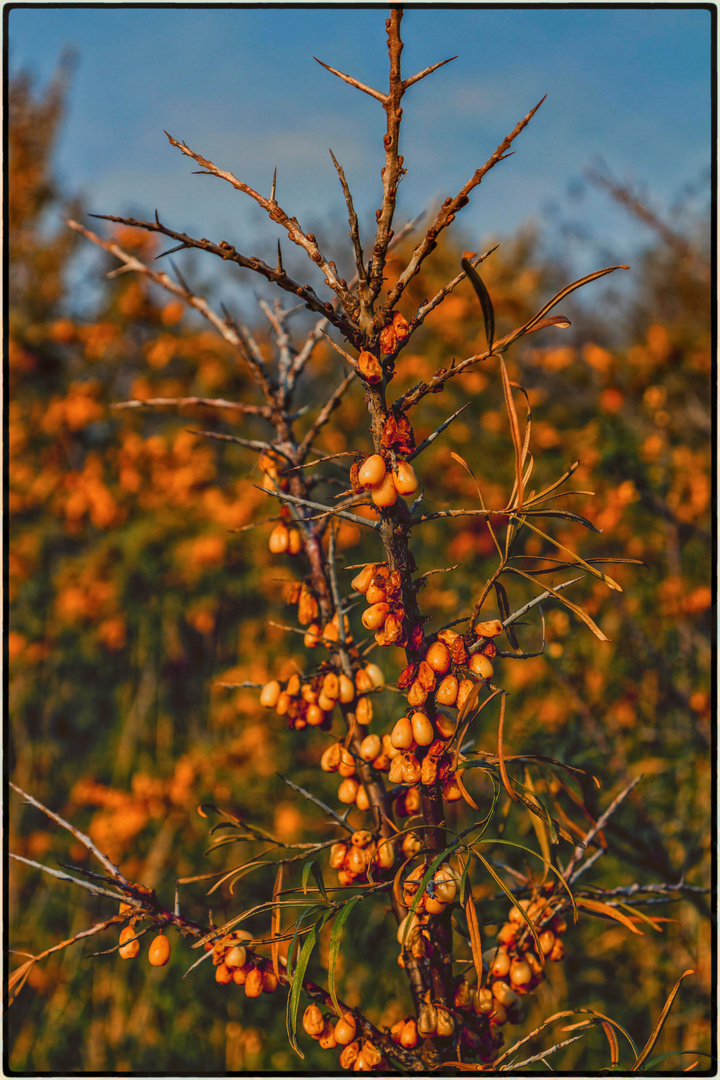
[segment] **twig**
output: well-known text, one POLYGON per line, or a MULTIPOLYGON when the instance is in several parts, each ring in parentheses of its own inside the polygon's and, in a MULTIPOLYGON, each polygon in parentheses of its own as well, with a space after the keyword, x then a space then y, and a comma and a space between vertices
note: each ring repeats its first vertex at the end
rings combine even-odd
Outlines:
POLYGON ((27 858, 9 852, 9 857, 19 862, 23 863, 40 870, 58 879, 72 883, 81 887, 92 893, 99 895, 106 895, 111 897, 116 900, 124 901, 125 897, 123 893, 119 892, 114 892, 92 884, 91 883, 51 868, 27 858))
POLYGON ((45 815, 68 831, 97 858, 111 876, 123 885, 130 886, 131 884, 110 859, 99 850, 89 837, 59 815, 52 811, 12 782, 8 781, 10 787, 19 794, 29 803, 42 811, 45 815))
POLYGON ((288 779, 278 772, 277 775, 280 779, 294 790, 316 805, 346 830, 351 833, 355 830, 339 815, 332 809, 319 799, 298 785, 288 779))
POLYGON ((316 263, 325 276, 325 282, 340 299, 346 312, 352 317, 357 306, 357 302, 347 288, 347 283, 338 277, 335 265, 328 261, 320 250, 313 234, 304 232, 299 226, 296 218, 292 218, 280 207, 275 198, 267 199, 229 171, 221 169, 198 153, 190 149, 185 142, 179 142, 166 131, 165 133, 170 143, 184 154, 198 163, 206 173, 222 179, 251 198, 268 213, 269 217, 285 229, 291 241, 305 250, 311 260, 316 263))
POLYGON ((323 302, 310 285, 301 285, 288 276, 282 267, 273 268, 258 257, 247 257, 238 252, 234 246, 224 241, 217 244, 204 238, 199 240, 188 235, 171 229, 163 225, 159 221, 153 222, 116 215, 93 214, 92 217, 110 221, 159 233, 179 241, 178 246, 163 253, 159 258, 182 249, 195 249, 209 252, 223 259, 259 274, 282 289, 299 297, 307 308, 327 318, 350 340, 354 341, 357 336, 357 328, 343 315, 337 312, 329 302, 323 302))
POLYGON ((337 508, 330 508, 323 504, 297 497, 281 491, 273 491, 258 485, 253 485, 259 490, 278 499, 302 506, 321 511, 327 515, 332 515, 340 517, 376 531, 380 530, 380 523, 369 520, 337 508))
POLYGON ((447 419, 418 445, 411 453, 407 455, 407 460, 412 461, 437 439, 437 437, 470 405, 469 401, 447 419))
POLYGON ((418 273, 424 261, 437 245, 437 236, 454 220, 456 213, 468 203, 470 192, 479 185, 483 178, 494 166, 505 158, 513 141, 527 125, 544 101, 545 97, 517 124, 513 130, 499 145, 483 166, 478 169, 455 197, 446 199, 425 236, 415 249, 408 264, 389 293, 386 305, 390 309, 396 306, 405 289, 414 276, 418 273))
POLYGON ((611 816, 619 807, 630 792, 643 778, 641 773, 629 782, 613 801, 607 809, 583 838, 584 847, 576 847, 563 873, 565 880, 571 883, 576 875, 572 874, 573 869, 584 853, 589 843, 603 828, 611 816))
POLYGON ((361 286, 365 286, 367 280, 366 269, 364 263, 364 256, 360 239, 358 218, 355 210, 351 193, 342 167, 335 158, 331 148, 329 152, 341 183, 347 207, 350 231, 349 235, 352 243, 357 273, 357 279, 361 286))
POLYGON ((271 415, 268 406, 247 405, 239 402, 233 402, 223 399, 214 399, 198 397, 187 397, 169 398, 160 397, 144 399, 131 399, 127 401, 110 404, 110 409, 131 409, 161 406, 202 406, 239 411, 251 415, 257 415, 267 418, 271 415))
POLYGON ((584 1038, 588 1032, 586 1031, 581 1034, 574 1036, 547 1049, 521 1062, 509 1062, 505 1065, 501 1067, 500 1071, 505 1072, 511 1069, 518 1070, 523 1068, 535 1062, 544 1060, 547 1057, 558 1050, 565 1047, 578 1040, 584 1038))

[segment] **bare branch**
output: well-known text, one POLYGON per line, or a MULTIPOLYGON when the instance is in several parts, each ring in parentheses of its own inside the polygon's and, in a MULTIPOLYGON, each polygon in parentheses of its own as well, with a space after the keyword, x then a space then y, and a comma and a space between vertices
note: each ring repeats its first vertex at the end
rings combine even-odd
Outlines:
POLYGON ((563 873, 565 880, 571 882, 575 876, 578 876, 579 871, 573 875, 573 869, 584 854, 590 841, 600 832, 611 816, 618 808, 632 790, 643 778, 641 774, 631 780, 613 801, 607 809, 583 838, 583 847, 576 847, 563 873))
MULTIPOLYGON (((393 7, 386 23, 388 34, 388 51, 390 63, 389 94, 382 100, 386 115, 386 133, 383 140, 385 148, 385 165, 381 172, 383 187, 382 204, 376 213, 377 227, 372 253, 372 264, 368 281, 369 287, 368 306, 372 305, 382 289, 386 256, 392 235, 392 223, 397 201, 397 187, 405 174, 402 157, 399 153, 399 137, 402 115, 401 102, 404 91, 401 75, 400 61, 403 45, 400 35, 400 28, 403 12, 402 8, 393 7)), ((378 330, 384 325, 386 314, 394 305, 387 302, 375 316, 374 323, 378 330)))
POLYGON ((411 453, 407 455, 407 460, 411 461, 426 449, 470 404, 468 401, 446 420, 417 446, 411 453))
POLYGON ((395 307, 411 279, 417 274, 424 261, 437 245, 437 236, 454 220, 456 213, 468 203, 471 191, 480 184, 484 176, 500 161, 505 157, 513 141, 527 125, 544 101, 545 97, 517 124, 513 130, 498 146, 486 163, 479 168, 454 198, 447 198, 438 212, 435 219, 420 244, 416 247, 408 264, 389 293, 385 307, 390 310, 395 307))
POLYGON ((300 227, 296 218, 291 218, 279 205, 275 199, 267 199, 247 184, 235 177, 233 173, 219 168, 210 161, 189 148, 186 143, 177 141, 166 131, 166 135, 171 144, 202 166, 208 173, 226 181, 238 190, 246 194, 267 212, 271 219, 284 227, 291 241, 305 250, 310 259, 316 263, 325 276, 325 282, 340 299, 346 312, 352 318, 357 308, 357 302, 344 281, 337 274, 336 267, 322 254, 313 234, 304 232, 300 227))
POLYGON ((402 84, 404 91, 421 80, 447 64, 457 59, 456 55, 428 67, 415 75, 404 80, 402 84))
POLYGON ((10 787, 19 794, 29 803, 42 811, 45 815, 68 831, 99 860, 109 874, 116 880, 125 885, 130 885, 130 883, 110 859, 100 851, 89 837, 59 815, 49 809, 14 783, 8 781, 10 787))
POLYGON ((352 242, 355 259, 357 278, 361 285, 366 285, 366 269, 364 263, 364 256, 360 240, 358 219, 355 210, 351 193, 342 167, 335 158, 331 148, 329 151, 340 180, 347 206, 350 231, 349 235, 352 242))
POLYGON ((69 882, 98 895, 106 895, 116 900, 124 901, 125 897, 123 893, 109 890, 65 873, 51 868, 28 858, 9 852, 9 857, 15 860, 40 870, 60 880, 69 882))
POLYGON ((252 270, 284 290, 301 298, 307 308, 326 317, 350 340, 355 340, 358 335, 357 327, 333 308, 332 304, 321 300, 310 285, 300 285, 288 276, 282 267, 272 268, 259 257, 247 257, 238 252, 232 245, 224 241, 216 244, 204 238, 198 240, 186 234, 177 232, 157 222, 151 222, 114 215, 92 214, 91 217, 110 221, 159 233, 180 241, 180 247, 207 251, 227 261, 233 262, 240 267, 252 270))
POLYGON ((248 405, 238 402, 233 402, 223 399, 215 399, 196 397, 161 398, 135 399, 110 404, 110 409, 134 409, 148 407, 171 406, 183 407, 188 406, 205 406, 213 408, 225 409, 238 411, 250 415, 257 415, 268 419, 270 415, 270 409, 265 406, 248 405))
POLYGON ((384 104, 386 100, 386 96, 370 87, 367 86, 356 79, 334 68, 323 62, 316 57, 314 57, 317 63, 331 73, 355 88, 375 98, 384 104))
POLYGON ((289 502, 295 505, 304 506, 312 509, 321 511, 325 514, 340 517, 376 531, 380 530, 381 522, 372 521, 350 513, 338 508, 332 508, 325 505, 291 495, 284 492, 267 489, 259 485, 252 485, 265 493, 281 500, 289 502))

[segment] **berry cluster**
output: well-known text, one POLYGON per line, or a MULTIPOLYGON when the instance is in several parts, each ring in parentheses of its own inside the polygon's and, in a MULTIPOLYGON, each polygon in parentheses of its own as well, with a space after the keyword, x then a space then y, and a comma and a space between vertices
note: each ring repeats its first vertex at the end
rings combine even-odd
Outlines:
POLYGON ((351 1013, 346 1013, 336 1021, 329 1017, 325 1017, 317 1004, 312 1003, 305 1011, 302 1022, 305 1032, 318 1042, 323 1049, 332 1049, 339 1045, 343 1047, 339 1060, 340 1067, 354 1071, 384 1071, 388 1064, 381 1050, 370 1039, 356 1040, 357 1022, 351 1013))
POLYGON ((235 984, 244 986, 246 997, 257 998, 263 993, 273 993, 277 990, 279 983, 277 976, 268 962, 255 955, 250 959, 245 943, 253 938, 247 931, 236 931, 223 937, 215 943, 209 942, 205 945, 208 951, 212 950, 212 962, 215 967, 215 981, 221 985, 235 984))
POLYGON ((332 722, 332 713, 336 705, 355 703, 354 710, 358 723, 368 725, 372 719, 373 709, 369 692, 384 685, 384 677, 376 664, 368 665, 356 673, 355 682, 325 663, 312 678, 302 681, 299 675, 293 674, 283 685, 277 680, 271 680, 262 687, 259 702, 268 709, 274 709, 279 716, 287 717, 288 727, 299 730, 307 725, 322 727, 328 731, 332 722))
POLYGON ((544 960, 560 961, 565 951, 560 935, 567 929, 567 922, 560 914, 553 914, 544 899, 519 901, 536 932, 543 958, 539 957, 528 924, 516 906, 510 909, 508 919, 499 930, 497 937, 498 944, 483 952, 483 984, 472 991, 466 979, 460 979, 455 991, 454 1004, 464 1015, 463 1037, 469 1047, 486 1061, 492 1061, 503 1040, 501 1029, 506 1023, 517 1024, 523 1019, 522 997, 536 988, 545 979, 544 960))

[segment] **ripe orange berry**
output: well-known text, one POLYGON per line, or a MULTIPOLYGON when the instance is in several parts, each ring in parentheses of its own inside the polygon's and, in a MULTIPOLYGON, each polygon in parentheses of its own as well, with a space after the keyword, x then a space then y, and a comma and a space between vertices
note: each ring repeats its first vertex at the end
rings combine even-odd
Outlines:
POLYGON ((411 745, 413 741, 413 729, 410 720, 406 717, 402 717, 396 723, 391 734, 391 741, 394 748, 401 749, 408 749, 411 745))
POLYGON ((371 497, 374 504, 380 508, 388 508, 395 504, 398 497, 398 493, 391 474, 386 474, 384 478, 380 484, 372 489, 371 497))
POLYGON ((335 1037, 338 1044, 345 1046, 353 1042, 356 1034, 357 1026, 354 1015, 347 1013, 337 1021, 334 1031, 335 1037))
POLYGON ((455 706, 458 695, 458 680, 453 674, 446 674, 438 688, 436 694, 436 701, 440 704, 448 706, 455 706))
POLYGON ((371 681, 372 687, 377 688, 385 687, 385 677, 381 668, 376 663, 368 663, 364 670, 366 675, 371 681))
POLYGON ((464 705, 469 695, 477 683, 469 679, 462 679, 459 684, 455 705, 460 710, 464 705))
POLYGON ((226 985, 233 981, 233 973, 223 962, 215 968, 215 978, 216 982, 222 985, 226 985))
POLYGON ((347 777, 340 785, 338 791, 338 797, 339 801, 347 805, 355 804, 359 786, 358 781, 351 777, 347 777))
POLYGON ((313 726, 319 726, 324 722, 326 713, 316 704, 310 704, 306 712, 305 717, 308 725, 313 726))
POLYGON ((288 543, 287 552, 292 556, 297 556, 303 549, 302 537, 299 531, 294 528, 290 528, 288 535, 288 543))
POLYGON ((274 993, 278 988, 279 982, 278 978, 273 970, 268 969, 262 972, 262 992, 267 993, 274 993))
POLYGON ((324 1049, 336 1048, 337 1044, 337 1041, 335 1037, 333 1021, 326 1020, 321 1033, 318 1037, 319 1045, 324 1049))
POLYGON ((366 726, 371 723, 373 716, 373 706, 370 697, 363 696, 358 699, 355 712, 358 723, 366 726))
POLYGON ((140 944, 139 940, 130 940, 135 938, 137 932, 135 928, 131 926, 126 926, 120 931, 119 940, 120 947, 118 951, 121 958, 126 959, 134 959, 139 954, 140 948, 140 944))
POLYGON ((373 583, 371 583, 365 594, 366 601, 370 605, 386 601, 387 597, 386 589, 373 583))
POLYGON ((169 961, 171 949, 168 938, 164 934, 159 933, 150 944, 148 954, 149 961, 152 966, 161 967, 166 965, 169 961))
POLYGON ((470 658, 468 665, 469 669, 475 674, 487 680, 492 678, 494 671, 493 667, 489 660, 481 653, 474 653, 470 658))
POLYGON ((319 1038, 323 1032, 325 1025, 325 1020, 321 1011, 317 1004, 313 1003, 307 1007, 304 1013, 302 1022, 305 1032, 313 1038, 319 1038))
POLYGON ((364 487, 370 489, 377 487, 384 479, 386 475, 386 465, 382 456, 378 454, 373 454, 367 458, 359 470, 358 477, 359 482, 364 487))
POLYGON ((338 682, 339 684, 339 699, 342 703, 347 704, 353 701, 355 697, 355 687, 351 679, 350 679, 344 674, 340 674, 338 682))
POLYGON ((427 746, 431 744, 435 737, 435 732, 432 723, 426 714, 419 711, 412 713, 411 722, 412 734, 418 746, 427 746))
POLYGON ((367 608, 363 613, 362 618, 362 622, 366 629, 371 630, 378 630, 384 623, 390 610, 390 605, 385 602, 381 602, 367 608))
POLYGON ((380 738, 377 734, 369 734, 363 740, 360 746, 359 752, 362 759, 366 761, 372 761, 381 754, 382 744, 380 738))
POLYGON ((345 777, 352 777, 356 771, 356 766, 354 757, 348 749, 341 747, 341 756, 338 771, 340 776, 345 777))
POLYGON ((263 991, 263 974, 258 967, 254 967, 248 972, 244 986, 246 996, 252 998, 259 997, 263 991))
POLYGON ((441 641, 437 641, 430 645, 426 654, 425 659, 432 669, 439 674, 444 674, 449 670, 451 662, 451 656, 450 651, 445 643, 441 641))
POLYGON ((247 955, 245 947, 240 945, 236 945, 231 948, 226 955, 223 961, 227 967, 232 969, 241 968, 245 965, 247 959, 247 955))
POLYGON ((289 531, 284 522, 279 522, 271 532, 268 543, 269 549, 273 554, 280 554, 288 551, 289 541, 289 531))
POLYGON ((397 492, 401 496, 413 495, 419 489, 419 482, 415 473, 409 462, 403 460, 397 462, 397 468, 392 474, 392 479, 397 492))
POLYGON ((272 680, 263 686, 260 696, 260 703, 266 708, 272 709, 276 706, 281 690, 280 683, 276 680, 272 680))
POLYGON ((400 1035, 400 1044, 407 1049, 411 1049, 418 1045, 418 1029, 415 1019, 408 1019, 405 1024, 400 1035))
POLYGON ((370 808, 370 803, 366 788, 363 785, 359 785, 356 795, 355 804, 359 811, 364 812, 370 808))
POLYGON ((321 634, 321 626, 317 623, 313 622, 307 629, 303 639, 304 645, 308 648, 315 648, 319 646, 321 634))

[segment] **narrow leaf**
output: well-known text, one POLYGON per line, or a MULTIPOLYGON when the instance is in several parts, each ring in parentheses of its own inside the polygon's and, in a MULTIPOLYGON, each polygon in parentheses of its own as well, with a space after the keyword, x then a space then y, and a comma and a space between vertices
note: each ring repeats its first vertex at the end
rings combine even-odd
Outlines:
POLYGON ((695 973, 693 969, 688 969, 681 976, 676 983, 668 998, 647 1042, 640 1053, 631 1070, 633 1072, 639 1071, 651 1052, 660 1034, 676 996, 683 981, 687 976, 695 973))
POLYGON ((350 899, 340 912, 334 923, 329 945, 328 962, 328 987, 336 1012, 340 1017, 341 1011, 336 992, 336 986, 335 969, 345 925, 354 907, 362 899, 362 895, 358 894, 350 899))
POLYGON ((493 305, 488 292, 482 280, 470 260, 463 258, 461 264, 480 302, 484 321, 488 352, 492 352, 494 340, 494 329, 495 325, 493 305))
MULTIPOLYGON (((577 605, 572 603, 561 593, 550 586, 546 585, 545 590, 557 599, 587 625, 598 639, 602 641, 610 641, 607 637, 584 610, 577 605)), ((540 583, 535 580, 531 575, 526 573, 515 567, 508 567, 506 572, 511 572, 530 580, 540 587, 540 583)))
POLYGON ((296 1029, 300 995, 303 981, 313 948, 316 942, 318 924, 316 923, 310 931, 301 949, 292 979, 290 992, 288 996, 287 1015, 287 1029, 290 1045, 300 1057, 304 1059, 304 1054, 297 1045, 296 1036, 296 1029))
MULTIPOLYGON (((498 580, 494 584, 498 605, 503 623, 511 615, 511 609, 507 593, 502 583, 498 580)), ((509 641, 514 649, 519 650, 520 646, 512 624, 505 627, 505 631, 509 641)))
MULTIPOLYGON (((281 925, 281 912, 280 907, 275 905, 281 890, 283 877, 283 866, 281 862, 278 868, 274 884, 272 897, 273 903, 271 918, 271 935, 274 939, 279 937, 281 925)), ((279 963, 280 941, 274 941, 271 945, 271 957, 274 974, 279 978, 279 963)))
POLYGON ((512 391, 509 378, 504 360, 500 357, 501 374, 506 407, 508 414, 515 455, 516 493, 515 502, 512 506, 512 495, 507 508, 520 511, 523 501, 523 471, 522 444, 519 423, 512 395, 512 391))
POLYGON ((607 904, 600 901, 592 900, 582 897, 577 898, 578 907, 583 908, 589 911, 605 915, 623 924, 634 933, 642 936, 643 932, 637 928, 629 917, 617 909, 607 904))
POLYGON ((483 976, 482 943, 479 925, 476 911, 471 889, 468 881, 467 886, 465 904, 465 912, 469 931, 473 960, 477 976, 477 980, 478 986, 482 986, 483 976))

